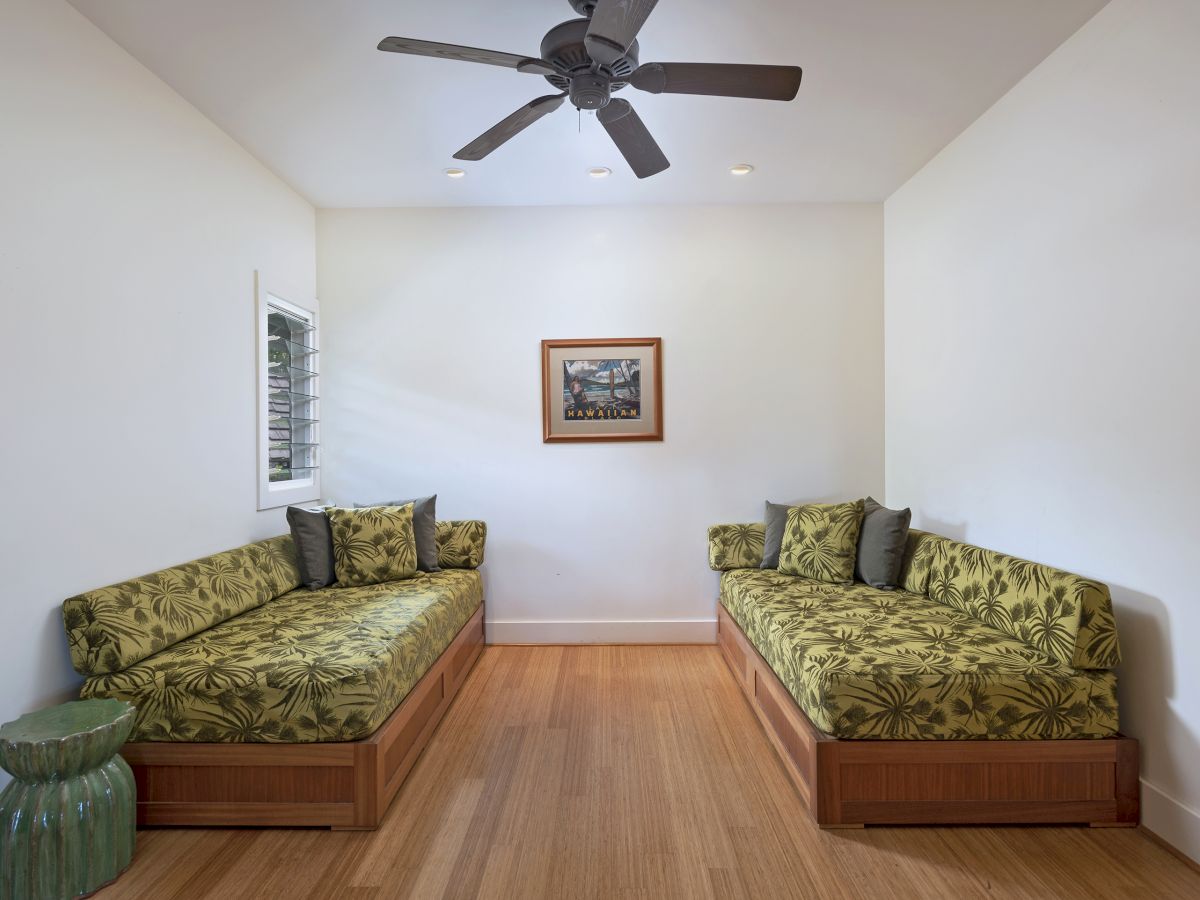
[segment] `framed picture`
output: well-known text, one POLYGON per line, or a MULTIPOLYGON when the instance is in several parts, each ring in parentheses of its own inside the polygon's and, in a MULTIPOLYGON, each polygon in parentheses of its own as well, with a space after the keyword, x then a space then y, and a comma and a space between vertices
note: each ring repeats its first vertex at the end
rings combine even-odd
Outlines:
POLYGON ((545 442, 663 441, 662 394, 662 338, 629 338, 620 339, 542 340, 542 382, 543 436, 545 442))

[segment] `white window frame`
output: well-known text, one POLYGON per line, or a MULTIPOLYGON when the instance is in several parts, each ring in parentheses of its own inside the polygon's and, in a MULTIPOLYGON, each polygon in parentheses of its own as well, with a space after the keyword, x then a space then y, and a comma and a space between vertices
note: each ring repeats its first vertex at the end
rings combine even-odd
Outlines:
POLYGON ((309 299, 277 281, 268 280, 261 272, 256 272, 256 292, 257 414, 258 430, 257 455, 258 510, 266 510, 319 500, 321 496, 320 443, 320 400, 315 401, 314 442, 318 444, 316 467, 304 478, 275 483, 270 480, 269 376, 268 337, 268 317, 272 306, 307 321, 313 326, 312 345, 317 352, 313 369, 319 374, 313 379, 315 395, 320 396, 319 313, 316 298, 309 299))

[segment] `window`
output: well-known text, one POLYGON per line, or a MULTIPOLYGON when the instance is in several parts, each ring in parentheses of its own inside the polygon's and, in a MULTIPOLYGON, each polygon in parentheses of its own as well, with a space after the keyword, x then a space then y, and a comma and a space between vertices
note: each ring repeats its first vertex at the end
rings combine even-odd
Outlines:
POLYGON ((316 304, 301 306, 265 285, 260 274, 258 287, 259 397, 259 509, 268 509, 295 503, 317 500, 320 496, 319 461, 319 352, 316 304))

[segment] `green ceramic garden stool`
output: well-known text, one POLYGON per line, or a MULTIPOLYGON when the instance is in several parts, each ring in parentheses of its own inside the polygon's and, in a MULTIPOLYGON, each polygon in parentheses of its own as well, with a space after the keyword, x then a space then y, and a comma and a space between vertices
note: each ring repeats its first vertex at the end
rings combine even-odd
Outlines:
POLYGON ((135 709, 128 703, 109 699, 71 702, 20 717, 0 727, 0 765, 15 778, 0 794, 0 900, 44 900, 85 896, 112 881, 130 865, 135 841, 135 782, 130 768, 117 753, 133 728, 135 709))

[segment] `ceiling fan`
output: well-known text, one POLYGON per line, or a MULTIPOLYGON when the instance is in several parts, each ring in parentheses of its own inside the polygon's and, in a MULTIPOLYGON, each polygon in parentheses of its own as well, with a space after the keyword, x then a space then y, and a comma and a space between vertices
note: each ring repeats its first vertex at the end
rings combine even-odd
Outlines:
POLYGON ((803 70, 793 66, 639 62, 638 34, 658 0, 569 0, 580 17, 555 26, 542 38, 540 58, 400 37, 387 37, 378 46, 379 50, 509 67, 523 73, 544 76, 560 93, 539 97, 522 107, 454 154, 456 160, 479 161, 535 122, 559 108, 568 97, 577 110, 595 110, 598 119, 639 179, 649 177, 667 169, 671 165, 629 102, 611 95, 628 85, 652 93, 675 93, 790 101, 797 95, 803 70))

